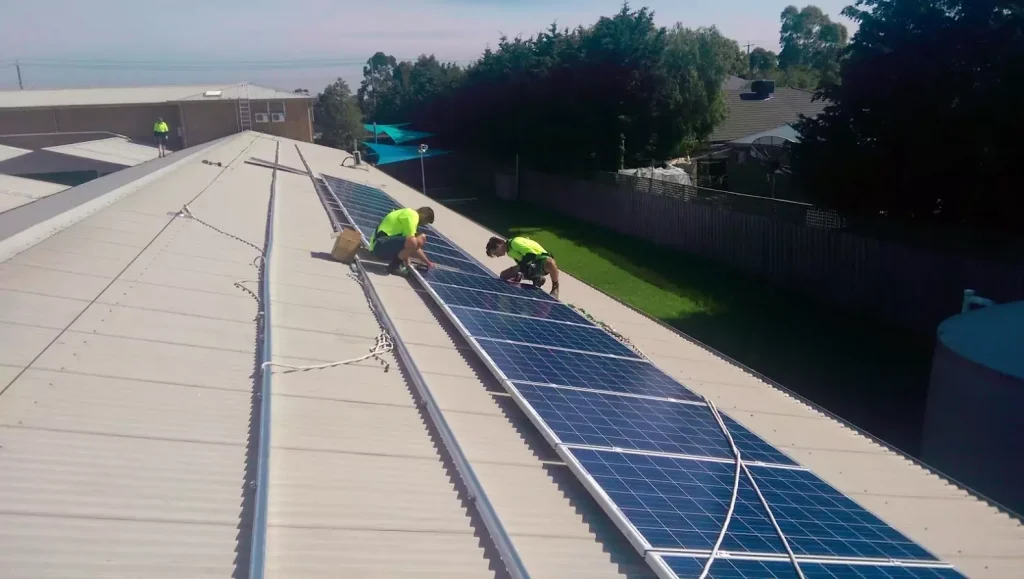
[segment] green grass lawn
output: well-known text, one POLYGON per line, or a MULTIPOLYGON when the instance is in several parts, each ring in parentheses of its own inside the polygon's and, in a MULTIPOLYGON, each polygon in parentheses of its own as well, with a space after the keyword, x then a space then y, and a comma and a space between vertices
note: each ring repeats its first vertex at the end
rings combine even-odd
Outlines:
MULTIPOLYGON (((533 206, 489 199, 454 205, 453 209, 502 235, 528 235, 554 254, 562 269, 642 311, 673 326, 910 453, 918 454, 933 343, 933 336, 923 336, 818 304, 796 293, 779 289, 766 281, 696 257, 586 224, 533 206)), ((562 300, 572 303, 572 296, 563 292, 562 300)))

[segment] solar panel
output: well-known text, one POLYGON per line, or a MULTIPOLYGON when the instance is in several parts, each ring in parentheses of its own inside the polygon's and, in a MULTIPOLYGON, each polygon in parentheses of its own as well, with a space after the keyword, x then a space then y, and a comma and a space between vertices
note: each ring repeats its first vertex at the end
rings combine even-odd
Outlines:
MULTIPOLYGON (((494 274, 488 270, 485 270, 475 263, 468 261, 435 254, 429 257, 435 263, 449 268, 453 268, 465 273, 478 276, 486 276, 488 277, 494 274)), ((430 247, 429 242, 427 247, 430 247)))
POLYGON ((552 347, 572 349, 603 354, 614 355, 639 359, 638 355, 604 331, 595 326, 585 327, 581 326, 569 327, 564 324, 543 320, 513 316, 465 308, 453 307, 452 311, 473 337, 512 341, 552 347))
MULTIPOLYGON (((817 562, 801 562, 800 567, 806 579, 964 579, 963 575, 949 567, 932 567, 878 564, 874 563, 855 564, 834 562, 827 563, 817 562)), ((789 560, 725 559, 718 558, 712 564, 707 579, 792 579, 796 577, 795 569, 789 560)), ((698 578, 707 559, 692 556, 678 555, 657 555, 678 578, 698 578)))
POLYGON ((496 277, 489 277, 477 276, 437 269, 424 274, 424 279, 432 285, 436 283, 470 289, 488 291, 509 295, 553 302, 558 302, 546 292, 540 289, 523 287, 518 284, 512 284, 501 280, 496 277))
POLYGON ((437 255, 452 258, 460 259, 466 261, 472 261, 460 250, 445 246, 439 243, 431 243, 432 240, 428 238, 427 244, 425 245, 424 250, 428 255, 437 255))
MULTIPOLYGON (((514 387, 558 437, 561 443, 643 451, 648 451, 727 459, 734 457, 728 442, 707 406, 534 385, 515 383, 514 387)), ((723 415, 730 433, 745 460, 796 466, 795 462, 739 424, 723 415)))
POLYGON ((445 303, 451 306, 469 307, 530 317, 590 326, 594 325, 567 306, 558 302, 526 299, 506 294, 500 294, 452 287, 439 284, 431 284, 432 288, 445 303))
MULTIPOLYGON (((569 449, 570 453, 586 473, 598 483, 625 518, 653 549, 711 550, 724 521, 731 496, 735 465, 730 463, 589 449, 569 449)), ((806 470, 775 467, 749 466, 750 470, 796 555, 935 561, 931 554, 806 470)), ((723 550, 739 553, 784 554, 785 550, 754 491, 743 476, 733 516, 722 546, 723 550)))
POLYGON ((689 391, 647 362, 572 352, 536 346, 531 346, 484 340, 480 340, 479 345, 509 380, 576 387, 580 388, 630 394, 654 396, 685 400, 700 400, 699 396, 689 391))

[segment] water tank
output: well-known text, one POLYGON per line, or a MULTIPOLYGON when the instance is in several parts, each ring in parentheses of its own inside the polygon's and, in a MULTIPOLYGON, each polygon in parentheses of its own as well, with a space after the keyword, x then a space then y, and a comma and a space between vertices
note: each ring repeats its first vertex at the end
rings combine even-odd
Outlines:
POLYGON ((1024 301, 979 309, 949 318, 939 326, 928 397, 921 457, 928 463, 958 480, 1019 513, 1024 512, 1024 406, 1024 301))

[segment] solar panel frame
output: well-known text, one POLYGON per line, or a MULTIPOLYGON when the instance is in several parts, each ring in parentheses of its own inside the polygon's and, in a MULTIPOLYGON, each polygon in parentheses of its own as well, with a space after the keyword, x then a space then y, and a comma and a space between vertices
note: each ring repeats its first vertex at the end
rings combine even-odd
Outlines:
MULTIPOLYGON (((878 562, 865 562, 810 560, 797 559, 806 579, 967 579, 950 565, 897 565, 878 562)), ((788 559, 734 556, 727 558, 718 558, 713 563, 707 579, 790 579, 796 577, 792 562, 788 559)), ((646 557, 648 563, 661 579, 686 579, 699 576, 706 562, 706 556, 660 553, 654 552, 646 557)))

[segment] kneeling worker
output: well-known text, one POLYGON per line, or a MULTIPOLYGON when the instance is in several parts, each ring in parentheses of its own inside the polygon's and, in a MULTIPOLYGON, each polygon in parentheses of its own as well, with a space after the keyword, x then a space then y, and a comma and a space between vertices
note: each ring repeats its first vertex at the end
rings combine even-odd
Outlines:
POLYGON ((489 257, 500 257, 508 254, 517 264, 505 270, 499 276, 504 280, 512 280, 518 278, 531 280, 536 288, 542 287, 545 280, 545 275, 550 275, 552 279, 552 289, 550 293, 553 297, 558 298, 559 290, 559 271, 553 256, 549 253, 538 243, 526 237, 514 237, 508 240, 504 240, 498 237, 492 237, 487 243, 486 252, 489 257))
POLYGON ((404 208, 395 210, 387 214, 378 226, 370 243, 370 250, 376 257, 389 262, 387 269, 389 274, 399 273, 406 274, 408 270, 402 270, 403 264, 407 269, 410 257, 415 257, 429 267, 434 265, 422 251, 427 239, 424 233, 417 233, 418 224, 430 225, 434 220, 434 212, 429 206, 416 209, 404 208))

